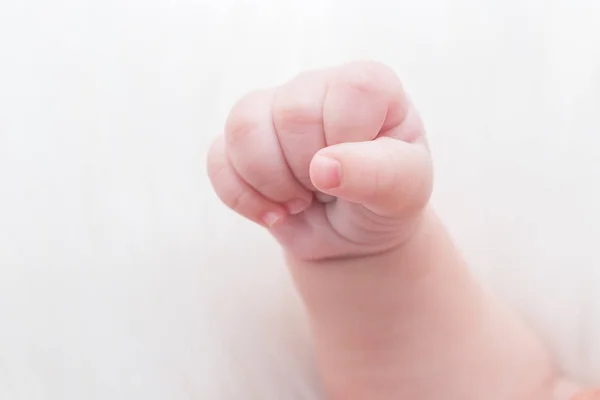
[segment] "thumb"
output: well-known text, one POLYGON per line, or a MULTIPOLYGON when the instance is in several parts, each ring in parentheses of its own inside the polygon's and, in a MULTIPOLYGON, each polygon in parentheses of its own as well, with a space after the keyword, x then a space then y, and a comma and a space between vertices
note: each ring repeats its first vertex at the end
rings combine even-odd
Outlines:
POLYGON ((361 204, 376 214, 392 217, 401 216, 424 207, 428 201, 432 191, 432 170, 430 154, 424 145, 414 144, 387 137, 381 137, 369 142, 345 143, 334 145, 320 150, 313 158, 310 165, 310 177, 314 186, 320 191, 347 201, 361 204))

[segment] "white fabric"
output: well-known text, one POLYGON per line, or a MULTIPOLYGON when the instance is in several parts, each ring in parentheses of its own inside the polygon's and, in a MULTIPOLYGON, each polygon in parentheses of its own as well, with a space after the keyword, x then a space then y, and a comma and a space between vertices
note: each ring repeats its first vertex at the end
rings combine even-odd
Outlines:
POLYGON ((596 0, 451 0, 401 1, 318 0, 301 2, 236 0, 25 0, 0 2, 0 399, 256 399, 260 400, 317 399, 310 349, 301 312, 275 245, 265 233, 224 209, 212 193, 205 175, 204 154, 235 99, 252 88, 280 83, 302 70, 368 58, 386 62, 398 72, 425 119, 436 159, 437 179, 435 202, 476 271, 534 325, 554 349, 563 366, 579 379, 600 382, 600 155, 600 3, 596 0))

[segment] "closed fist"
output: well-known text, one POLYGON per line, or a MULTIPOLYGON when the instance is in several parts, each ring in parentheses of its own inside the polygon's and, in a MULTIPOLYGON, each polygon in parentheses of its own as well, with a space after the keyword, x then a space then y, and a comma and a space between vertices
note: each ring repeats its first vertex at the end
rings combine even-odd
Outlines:
POLYGON ((374 63, 356 63, 335 68, 305 73, 276 88, 249 93, 235 105, 227 120, 224 133, 212 145, 208 159, 208 172, 216 193, 225 204, 243 216, 268 228, 291 256, 306 260, 311 260, 371 254, 390 249, 403 243, 418 226, 420 216, 430 197, 432 184, 432 168, 422 123, 395 74, 387 67, 374 63))

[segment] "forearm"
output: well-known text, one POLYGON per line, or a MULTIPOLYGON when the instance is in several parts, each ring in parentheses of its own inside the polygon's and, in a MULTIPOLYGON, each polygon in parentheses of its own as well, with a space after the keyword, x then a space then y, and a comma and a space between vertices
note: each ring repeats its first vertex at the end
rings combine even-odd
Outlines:
POLYGON ((303 298, 312 322, 323 383, 330 399, 359 400, 371 398, 397 400, 403 398, 426 399, 496 400, 544 400, 552 397, 555 375, 550 357, 536 337, 515 317, 480 288, 473 279, 442 225, 432 213, 426 216, 419 229, 410 240, 392 251, 368 257, 310 263, 290 259, 289 263, 297 286, 303 298))

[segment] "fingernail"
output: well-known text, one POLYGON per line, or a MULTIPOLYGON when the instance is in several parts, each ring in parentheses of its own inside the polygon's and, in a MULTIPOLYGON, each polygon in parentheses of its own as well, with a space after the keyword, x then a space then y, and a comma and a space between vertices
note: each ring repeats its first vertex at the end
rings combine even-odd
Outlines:
POLYGON ((261 218, 264 224, 269 228, 276 224, 276 223, 282 219, 282 217, 279 213, 275 212, 267 212, 261 218))
POLYGON ((315 170, 314 182, 313 183, 318 189, 330 189, 337 188, 341 183, 341 179, 342 171, 340 161, 321 155, 316 155, 313 161, 313 167, 315 170))
POLYGON ((290 201, 286 203, 286 207, 287 207, 289 213, 293 215, 298 214, 305 210, 309 205, 310 204, 306 201, 302 199, 296 199, 290 201))

